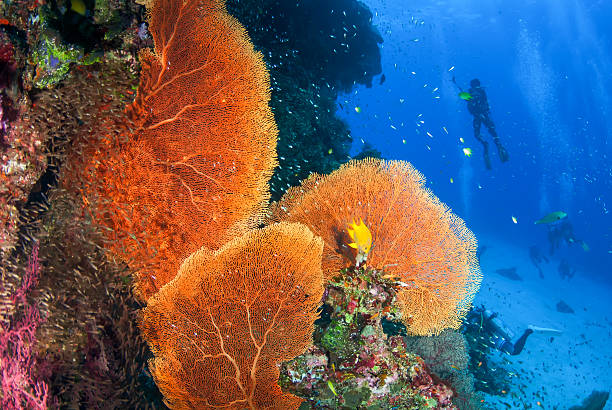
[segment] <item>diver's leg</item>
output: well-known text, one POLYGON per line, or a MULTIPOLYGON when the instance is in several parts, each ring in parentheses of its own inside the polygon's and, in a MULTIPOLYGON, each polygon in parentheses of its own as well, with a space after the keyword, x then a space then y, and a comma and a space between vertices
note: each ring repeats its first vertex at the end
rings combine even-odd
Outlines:
POLYGON ((484 123, 494 140, 497 141, 499 140, 498 136, 496 132, 495 126, 493 122, 490 117, 490 115, 488 112, 482 115, 482 122, 484 123))
POLYGON ((509 160, 509 156, 506 150, 502 145, 500 141, 496 131, 495 126, 488 113, 483 116, 483 122, 487 128, 489 132, 493 138, 497 148, 500 159, 503 163, 509 160))
POLYGON ((483 145, 484 152, 483 153, 486 169, 491 169, 491 165, 488 150, 488 142, 484 140, 480 134, 480 130, 483 118, 482 119, 482 115, 475 115, 473 120, 474 134, 475 138, 483 145))
POLYGON ((519 339, 514 343, 514 347, 512 351, 512 352, 509 353, 512 355, 517 355, 521 353, 525 345, 528 336, 534 332, 534 330, 532 329, 526 329, 519 339))

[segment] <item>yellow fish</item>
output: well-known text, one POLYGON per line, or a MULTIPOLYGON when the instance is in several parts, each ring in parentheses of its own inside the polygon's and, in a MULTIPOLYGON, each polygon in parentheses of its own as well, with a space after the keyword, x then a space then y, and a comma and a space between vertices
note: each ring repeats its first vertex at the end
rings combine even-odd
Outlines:
POLYGON ((467 157, 471 157, 472 155, 472 149, 470 148, 463 148, 463 152, 467 157))
POLYGON ((338 395, 334 387, 332 382, 329 379, 327 382, 328 386, 332 393, 336 396, 338 396, 338 395))
POLYGON ((533 223, 536 224, 545 224, 554 222, 567 218, 567 213, 561 211, 557 211, 549 214, 538 220, 533 223))
POLYGON ((87 12, 86 5, 83 0, 71 0, 71 10, 83 16, 85 16, 86 12, 87 12))
POLYGON ((372 244, 372 235, 369 229, 363 222, 360 217, 359 224, 356 224, 354 220, 353 220, 352 224, 349 224, 347 231, 353 242, 348 244, 351 248, 357 249, 360 254, 366 255, 370 252, 372 244))

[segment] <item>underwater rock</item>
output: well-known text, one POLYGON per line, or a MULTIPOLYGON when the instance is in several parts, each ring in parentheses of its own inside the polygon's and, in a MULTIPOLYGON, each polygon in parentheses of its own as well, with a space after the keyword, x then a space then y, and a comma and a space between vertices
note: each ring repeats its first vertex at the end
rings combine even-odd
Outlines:
POLYGON ((496 272, 502 276, 512 280, 518 281, 522 281, 522 277, 517 274, 516 272, 517 268, 513 267, 511 268, 497 269, 496 272))
POLYGON ((556 308, 557 311, 563 313, 571 313, 571 314, 575 313, 573 309, 565 302, 561 300, 561 301, 557 303, 556 308))
POLYGON ((476 393, 474 385, 474 378, 468 367, 470 358, 468 354, 468 345, 464 336, 461 332, 451 329, 447 329, 438 335, 430 336, 405 336, 404 339, 406 343, 408 352, 419 355, 424 361, 432 375, 436 377, 452 388, 456 396, 453 401, 459 409, 468 409, 472 410, 480 408, 480 395, 476 393))
POLYGON ((366 142, 359 153, 353 157, 354 160, 358 160, 368 158, 382 158, 382 153, 373 146, 373 145, 368 142, 366 142))
POLYGON ((233 14, 246 26, 254 42, 267 48, 270 46, 277 51, 281 49, 280 44, 285 43, 294 55, 299 58, 301 67, 316 75, 317 83, 321 80, 343 91, 350 91, 355 84, 363 84, 370 87, 374 76, 382 73, 381 56, 379 45, 384 41, 372 21, 373 14, 365 4, 356 0, 313 0, 306 2, 290 2, 274 0, 255 0, 247 1, 229 0, 227 9, 233 14), (257 20, 245 24, 244 18, 251 13, 255 13, 257 20))
POLYGON ((587 398, 583 400, 582 405, 573 406, 568 410, 603 410, 609 397, 610 393, 608 392, 598 391, 594 390, 587 398))

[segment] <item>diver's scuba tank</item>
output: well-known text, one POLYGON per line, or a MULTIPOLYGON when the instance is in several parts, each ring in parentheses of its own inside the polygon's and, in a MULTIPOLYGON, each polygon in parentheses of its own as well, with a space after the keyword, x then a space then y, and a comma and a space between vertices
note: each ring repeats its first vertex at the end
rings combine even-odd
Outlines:
POLYGON ((511 342, 514 336, 514 334, 494 313, 489 310, 485 310, 484 314, 484 318, 490 323, 491 327, 494 331, 495 336, 497 336, 497 345, 499 342, 499 346, 496 348, 501 348, 504 342, 511 342))

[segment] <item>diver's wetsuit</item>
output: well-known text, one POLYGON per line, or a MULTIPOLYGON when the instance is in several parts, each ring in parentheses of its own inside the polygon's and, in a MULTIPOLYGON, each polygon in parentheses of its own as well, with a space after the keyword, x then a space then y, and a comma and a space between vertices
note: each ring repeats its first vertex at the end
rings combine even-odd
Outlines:
POLYGON ((485 90, 480 85, 479 81, 475 79, 471 81, 471 86, 468 91, 472 98, 467 101, 468 110, 474 117, 473 121, 474 135, 477 140, 483 144, 485 164, 488 170, 491 166, 488 151, 488 143, 480 136, 481 125, 484 124, 493 138, 498 150, 501 161, 504 162, 508 160, 508 154, 501 144, 493 122, 490 117, 490 108, 485 90))
POLYGON ((502 337, 498 337, 496 340, 496 347, 500 350, 508 354, 513 355, 517 355, 521 353, 525 345, 528 336, 534 332, 532 329, 526 329, 523 334, 519 337, 515 343, 509 342, 511 341, 506 340, 502 337), (497 345, 499 342, 501 346, 497 347, 497 345))
POLYGON ((484 124, 494 139, 498 139, 494 124, 490 117, 490 109, 486 93, 482 87, 478 86, 469 89, 469 93, 472 97, 472 99, 468 101, 468 110, 474 117, 473 124, 475 137, 482 143, 486 142, 480 135, 481 124, 484 124))
POLYGON ((475 326, 479 328, 479 331, 483 331, 488 334, 490 345, 501 351, 511 355, 517 355, 521 353, 525 345, 528 336, 534 332, 532 329, 526 329, 516 342, 512 344, 512 333, 498 320, 493 320, 497 317, 497 313, 492 313, 482 307, 478 307, 471 310, 468 314, 466 325, 473 327, 475 326))

